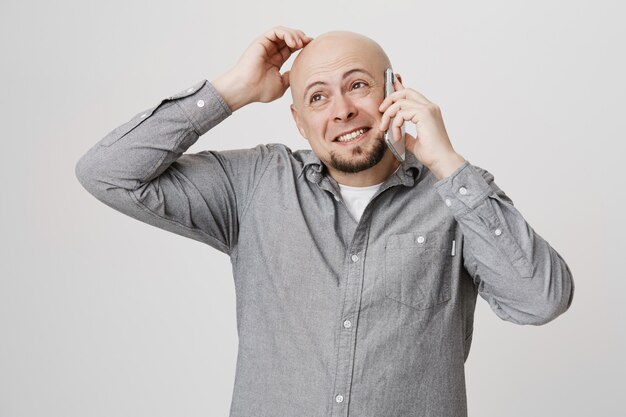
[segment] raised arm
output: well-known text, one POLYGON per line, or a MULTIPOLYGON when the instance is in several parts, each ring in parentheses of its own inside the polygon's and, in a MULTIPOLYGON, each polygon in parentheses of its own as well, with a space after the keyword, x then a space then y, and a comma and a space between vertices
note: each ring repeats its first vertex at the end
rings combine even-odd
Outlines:
POLYGON ((501 319, 518 324, 541 325, 553 320, 568 309, 572 302, 575 287, 571 271, 559 253, 528 224, 520 212, 515 208, 511 199, 497 186, 491 173, 466 161, 450 175, 436 182, 434 186, 456 218, 463 233, 463 254, 464 265, 476 284, 480 295, 489 303, 490 307, 501 319))
POLYGON ((234 67, 211 83, 203 80, 177 94, 163 99, 156 105, 138 113, 127 122, 115 128, 93 146, 80 158, 75 167, 76 176, 85 189, 105 204, 138 220, 189 238, 203 242, 229 255, 236 243, 239 222, 253 191, 270 159, 270 146, 259 145, 252 149, 238 149, 219 152, 207 151, 191 154, 183 154, 202 135, 229 116, 235 110, 249 103, 270 101, 282 96, 288 86, 288 74, 279 74, 280 67, 294 51, 302 47, 311 40, 299 31, 282 27, 273 29, 253 41, 234 67))
POLYGON ((493 175, 487 171, 471 164, 455 151, 447 134, 439 107, 417 91, 403 86, 400 78, 395 83, 395 91, 381 102, 379 110, 383 112, 381 130, 392 129, 396 139, 400 138, 402 122, 416 123, 416 136, 405 133, 406 146, 433 174, 438 180, 434 185, 459 224, 463 235, 463 255, 465 268, 472 277, 482 298, 487 300, 492 310, 502 319, 518 324, 540 325, 549 322, 567 310, 571 304, 574 292, 574 283, 570 269, 563 259, 525 220, 521 213, 514 207, 511 199, 495 184, 493 175))

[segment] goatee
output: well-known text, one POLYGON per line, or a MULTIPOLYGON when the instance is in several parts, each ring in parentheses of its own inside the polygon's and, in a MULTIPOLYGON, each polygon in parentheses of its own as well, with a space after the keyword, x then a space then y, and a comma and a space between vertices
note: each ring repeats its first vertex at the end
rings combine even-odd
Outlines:
POLYGON ((347 173, 356 173, 371 168, 381 161, 385 154, 387 146, 382 137, 375 138, 374 146, 363 159, 364 150, 361 146, 357 146, 352 149, 352 154, 354 158, 347 159, 341 156, 338 156, 336 152, 332 151, 330 153, 330 161, 329 165, 336 170, 347 173))

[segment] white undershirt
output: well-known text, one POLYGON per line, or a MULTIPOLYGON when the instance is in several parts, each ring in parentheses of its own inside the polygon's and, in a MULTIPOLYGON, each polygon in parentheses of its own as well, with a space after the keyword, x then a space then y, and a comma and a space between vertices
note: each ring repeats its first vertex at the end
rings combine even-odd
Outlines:
POLYGON ((357 221, 359 221, 367 205, 382 183, 364 187, 354 187, 338 184, 340 188, 343 200, 350 212, 357 221))
POLYGON ((350 212, 357 221, 359 221, 367 205, 378 189, 385 181, 375 185, 363 187, 357 187, 349 186, 338 183, 344 202, 350 212))

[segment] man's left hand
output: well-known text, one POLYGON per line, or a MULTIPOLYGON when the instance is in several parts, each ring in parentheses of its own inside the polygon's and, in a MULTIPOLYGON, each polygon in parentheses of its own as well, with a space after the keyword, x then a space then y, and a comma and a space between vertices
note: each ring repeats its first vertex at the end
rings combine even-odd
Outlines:
POLYGON ((424 164, 435 176, 439 180, 448 176, 464 163, 465 159, 454 150, 447 134, 439 107, 415 90, 403 86, 397 76, 394 82, 394 92, 384 99, 378 110, 383 113, 380 128, 383 132, 388 129, 390 119, 394 118, 391 128, 395 141, 401 138, 401 126, 406 120, 414 123, 416 127, 416 138, 405 132, 406 149, 414 154, 418 160, 424 164))

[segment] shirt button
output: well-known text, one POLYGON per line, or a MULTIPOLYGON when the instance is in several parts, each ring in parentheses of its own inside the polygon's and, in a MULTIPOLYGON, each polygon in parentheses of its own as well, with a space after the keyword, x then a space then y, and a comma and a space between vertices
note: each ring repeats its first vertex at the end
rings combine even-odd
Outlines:
POLYGON ((198 100, 197 102, 197 106, 199 107, 203 107, 205 104, 204 100, 198 100))
POLYGON ((338 196, 334 195, 335 200, 338 201, 340 200, 338 196))
POLYGON ((351 258, 353 262, 357 262, 359 259, 359 257, 355 254, 354 253, 351 257, 351 258))
POLYGON ((422 243, 424 243, 425 239, 423 236, 419 236, 417 239, 417 242, 421 244, 422 243))
POLYGON ((344 399, 342 395, 337 395, 335 399, 337 403, 339 403, 343 402, 343 398, 344 399))
POLYGON ((499 228, 498 228, 494 231, 495 235, 500 236, 502 232, 499 228))
POLYGON ((343 324, 345 328, 350 328, 351 326, 351 321, 349 320, 345 320, 343 324))
POLYGON ((449 198, 448 200, 446 197, 445 202, 445 204, 449 207, 451 206, 451 202, 449 198))
POLYGON ((464 187, 460 187, 459 189, 459 193, 462 195, 466 195, 467 193, 467 189, 464 187))
POLYGON ((143 114, 139 117, 144 118, 148 115, 145 113, 143 114))
POLYGON ((187 92, 192 92, 193 91, 193 87, 192 87, 188 89, 187 88, 187 92))

